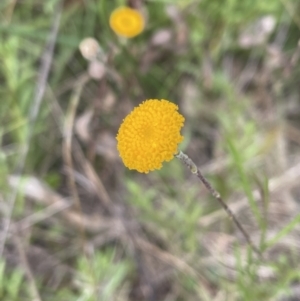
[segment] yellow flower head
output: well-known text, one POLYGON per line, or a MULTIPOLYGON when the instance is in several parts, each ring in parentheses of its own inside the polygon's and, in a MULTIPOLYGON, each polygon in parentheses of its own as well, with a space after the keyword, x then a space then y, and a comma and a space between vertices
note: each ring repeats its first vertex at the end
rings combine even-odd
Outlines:
POLYGON ((177 146, 184 139, 179 132, 184 123, 184 118, 181 114, 177 112, 178 106, 166 100, 151 99, 143 102, 130 113, 123 121, 120 127, 116 138, 118 142, 117 147, 125 166, 130 169, 134 169, 140 172, 148 173, 149 171, 161 168, 164 161, 170 161, 178 151, 177 146))
POLYGON ((138 10, 132 9, 128 7, 120 7, 116 9, 115 9, 110 16, 110 26, 116 34, 117 34, 124 37, 131 38, 136 36, 142 32, 144 28, 144 19, 142 15, 138 10))

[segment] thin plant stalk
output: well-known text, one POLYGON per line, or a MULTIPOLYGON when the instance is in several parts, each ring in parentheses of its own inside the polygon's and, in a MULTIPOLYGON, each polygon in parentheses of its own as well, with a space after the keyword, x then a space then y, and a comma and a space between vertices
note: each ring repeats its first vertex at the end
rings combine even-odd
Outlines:
POLYGON ((190 169, 192 173, 196 175, 215 199, 217 200, 226 212, 230 218, 241 232, 245 238, 250 247, 261 257, 261 253, 258 248, 254 245, 248 234, 227 205, 224 201, 220 195, 212 186, 209 182, 204 176, 194 162, 185 154, 181 151, 180 151, 174 156, 179 159, 190 169))

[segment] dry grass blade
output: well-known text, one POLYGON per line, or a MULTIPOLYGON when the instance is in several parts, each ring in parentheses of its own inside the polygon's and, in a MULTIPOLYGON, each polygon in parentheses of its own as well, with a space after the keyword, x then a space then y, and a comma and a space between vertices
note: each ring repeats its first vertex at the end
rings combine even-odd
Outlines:
MULTIPOLYGON (((72 145, 74 149, 74 156, 84 171, 86 176, 90 181, 93 186, 96 193, 106 210, 111 213, 113 212, 113 203, 104 185, 93 167, 87 159, 84 154, 79 143, 75 137, 73 137, 72 140, 73 141, 72 145)), ((58 124, 60 120, 64 118, 63 111, 58 103, 54 97, 53 100, 53 112, 58 124)), ((72 167, 73 165, 70 150, 71 144, 70 137, 67 144, 65 140, 64 153, 65 161, 71 163, 72 167)), ((71 135, 70 129, 68 129, 68 135, 71 135)), ((64 130, 61 127, 62 135, 64 130)), ((73 168, 71 168, 70 171, 72 173, 73 168)), ((81 77, 83 78, 86 76, 84 75, 81 77)), ((67 165, 70 167, 70 164, 67 165)))
POLYGON ((17 227, 22 230, 24 230, 40 222, 50 218, 55 215, 71 207, 71 203, 67 202, 56 202, 52 204, 51 204, 44 209, 38 212, 33 213, 33 214, 28 216, 21 220, 16 223, 16 227, 17 227))
MULTIPOLYGON (((89 79, 88 75, 84 74, 78 81, 74 92, 72 96, 70 101, 68 110, 66 115, 65 124, 63 131, 64 142, 63 143, 63 156, 65 163, 71 171, 74 169, 72 157, 72 142, 74 122, 77 108, 79 103, 82 91, 85 85, 89 79)), ((72 172, 68 174, 68 182, 71 193, 78 211, 81 211, 81 207, 79 198, 78 193, 76 187, 75 180, 72 172)))
MULTIPOLYGON (((112 228, 117 229, 122 232, 123 227, 121 223, 114 219, 101 217, 84 216, 73 211, 69 210, 72 206, 73 202, 69 199, 64 198, 57 193, 53 191, 46 185, 36 178, 34 177, 23 177, 22 179, 18 176, 11 175, 8 180, 11 187, 14 188, 22 181, 22 192, 24 196, 42 204, 46 206, 55 206, 55 208, 61 208, 61 213, 66 221, 71 225, 78 229, 79 228, 83 228, 87 231, 93 233, 99 233, 99 231, 105 231, 112 228)), ((25 228, 35 221, 38 222, 40 217, 47 214, 44 210, 44 214, 42 211, 38 218, 35 216, 28 217, 21 221, 20 222, 25 228)), ((50 218, 53 215, 49 215, 50 218)))
POLYGON ((19 236, 18 229, 14 227, 14 239, 19 255, 21 263, 22 264, 27 277, 28 278, 31 291, 32 295, 32 301, 42 301, 41 297, 38 290, 35 280, 29 265, 24 247, 19 236))
MULTIPOLYGON (((36 84, 35 95, 31 107, 29 115, 29 119, 28 132, 24 145, 18 160, 17 169, 17 174, 22 174, 24 169, 25 163, 27 157, 34 128, 35 123, 41 106, 46 87, 51 65, 53 59, 53 55, 59 28, 61 16, 61 8, 60 4, 59 4, 53 14, 54 18, 51 31, 42 58, 40 67, 38 80, 36 84)), ((20 182, 14 189, 9 197, 8 202, 10 206, 6 224, 0 242, 0 257, 2 256, 5 244, 11 221, 13 211, 19 187, 20 182)))
POLYGON ((209 284, 206 278, 194 268, 182 259, 178 257, 171 253, 161 249, 149 242, 141 238, 137 238, 136 241, 137 242, 136 246, 141 250, 151 256, 155 257, 162 262, 185 274, 189 275, 199 280, 199 284, 203 290, 205 290, 206 294, 211 295, 210 293, 209 284))
POLYGON ((97 174, 95 170, 90 163, 86 158, 84 155, 82 150, 78 142, 74 143, 75 144, 73 145, 76 150, 75 155, 77 159, 78 163, 80 163, 87 177, 93 185, 98 196, 100 201, 102 201, 105 208, 111 213, 113 213, 114 209, 113 210, 114 205, 106 189, 101 180, 97 174))
MULTIPOLYGON (((65 124, 63 132, 64 133, 63 150, 63 156, 66 166, 72 171, 74 170, 73 162, 72 157, 72 142, 74 123, 76 113, 77 109, 80 99, 82 91, 85 85, 88 81, 90 79, 88 75, 84 74, 78 81, 75 89, 70 101, 68 110, 67 112, 65 124)), ((82 212, 81 205, 77 189, 73 172, 67 173, 68 177, 68 185, 73 199, 75 203, 74 204, 79 216, 82 216, 82 212)), ((79 229, 82 239, 84 239, 84 228, 81 226, 79 229)), ((82 248, 84 244, 82 240, 82 248)), ((82 225, 81 223, 78 225, 82 225)))

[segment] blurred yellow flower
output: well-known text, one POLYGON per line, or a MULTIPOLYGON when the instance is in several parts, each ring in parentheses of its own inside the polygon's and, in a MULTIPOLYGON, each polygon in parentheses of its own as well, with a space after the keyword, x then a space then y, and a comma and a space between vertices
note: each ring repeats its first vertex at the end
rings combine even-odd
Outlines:
POLYGON ((121 36, 125 37, 130 38, 134 37, 138 35, 143 31, 144 27, 145 24, 143 15, 137 10, 127 7, 120 7, 116 9, 111 13, 109 22, 111 27, 115 33, 121 36))
POLYGON ((181 114, 177 112, 178 106, 166 100, 150 99, 143 102, 130 113, 123 121, 120 127, 116 138, 118 143, 117 147, 124 164, 127 167, 145 173, 162 167, 162 162, 171 160, 178 151, 177 147, 184 137, 180 135, 180 130, 184 123, 184 118, 181 114))

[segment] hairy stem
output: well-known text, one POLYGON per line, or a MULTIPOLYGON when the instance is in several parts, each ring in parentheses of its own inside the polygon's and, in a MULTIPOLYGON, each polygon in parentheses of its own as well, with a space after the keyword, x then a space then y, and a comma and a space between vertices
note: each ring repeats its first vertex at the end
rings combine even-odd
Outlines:
POLYGON ((179 159, 190 169, 192 173, 196 175, 215 199, 217 200, 226 212, 230 218, 241 232, 245 238, 247 242, 256 253, 261 257, 261 253, 251 240, 250 237, 233 213, 224 201, 220 195, 212 186, 209 182, 204 176, 199 169, 191 159, 185 154, 181 151, 180 151, 174 156, 179 159))

